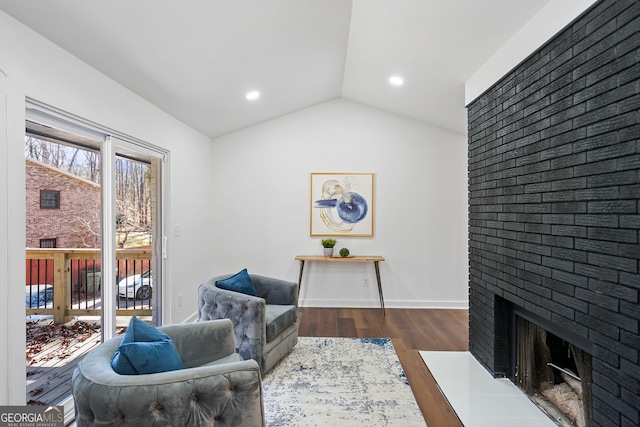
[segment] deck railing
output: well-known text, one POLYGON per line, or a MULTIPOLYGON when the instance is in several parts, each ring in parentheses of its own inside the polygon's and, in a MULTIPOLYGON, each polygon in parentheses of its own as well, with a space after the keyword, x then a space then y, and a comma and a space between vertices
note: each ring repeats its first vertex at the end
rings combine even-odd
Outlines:
MULTIPOLYGON (((101 251, 97 249, 26 249, 26 315, 53 315, 54 323, 61 324, 70 321, 73 316, 101 316, 102 294, 105 290, 102 286, 104 272, 100 268, 101 251)), ((152 316, 152 293, 136 295, 144 299, 137 299, 134 292, 128 298, 126 291, 122 296, 118 291, 118 283, 124 279, 132 286, 135 275, 148 275, 145 284, 151 286, 151 249, 121 249, 116 251, 117 270, 114 274, 115 278, 116 316, 152 316)))

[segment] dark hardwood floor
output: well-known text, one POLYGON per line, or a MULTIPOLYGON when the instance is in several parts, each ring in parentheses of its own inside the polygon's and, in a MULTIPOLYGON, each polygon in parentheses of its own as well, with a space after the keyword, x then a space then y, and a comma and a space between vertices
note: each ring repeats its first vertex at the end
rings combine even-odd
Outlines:
POLYGON ((419 354, 419 350, 444 351, 468 351, 468 310, 434 309, 386 309, 386 316, 378 309, 332 308, 318 308, 300 307, 299 312, 299 336, 318 337, 391 338, 394 346, 411 386, 417 402, 429 427, 453 427, 462 425, 440 390, 419 354))

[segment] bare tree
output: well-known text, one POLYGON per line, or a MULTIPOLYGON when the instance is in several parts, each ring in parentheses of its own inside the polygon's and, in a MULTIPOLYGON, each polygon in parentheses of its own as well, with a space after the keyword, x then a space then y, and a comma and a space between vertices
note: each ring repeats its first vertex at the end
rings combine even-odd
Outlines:
POLYGON ((72 173, 74 173, 74 164, 78 154, 80 150, 77 147, 74 151, 72 156, 68 163, 67 170, 72 173))
POLYGON ((99 247, 102 236, 101 229, 100 213, 97 211, 92 211, 90 212, 84 212, 80 215, 76 216, 74 226, 72 230, 76 236, 80 238, 84 247, 90 248, 99 247))
POLYGON ((87 151, 84 155, 85 162, 85 166, 88 174, 88 179, 93 182, 100 183, 100 154, 92 151, 87 151))

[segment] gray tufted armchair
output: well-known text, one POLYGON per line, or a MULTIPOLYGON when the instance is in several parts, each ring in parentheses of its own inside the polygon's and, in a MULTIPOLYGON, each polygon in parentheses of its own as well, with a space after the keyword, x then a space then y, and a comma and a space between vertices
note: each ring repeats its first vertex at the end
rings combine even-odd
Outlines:
POLYGON ((222 289, 215 286, 216 281, 228 278, 233 274, 228 274, 210 278, 200 285, 198 293, 199 321, 227 318, 232 320, 234 327, 234 340, 237 351, 245 360, 252 359, 258 362, 264 375, 292 350, 297 343, 298 337, 297 309, 298 303, 298 287, 296 283, 254 274, 249 275, 256 289, 258 297, 222 289))
POLYGON ((108 340, 87 354, 74 371, 72 381, 77 426, 117 425, 126 426, 264 426, 264 415, 259 366, 254 360, 243 361, 235 351, 232 335, 232 323, 226 319, 214 322, 177 324, 158 328, 172 339, 183 361, 184 369, 174 371, 141 375, 120 375, 111 368, 110 360, 122 340, 121 336, 108 340))

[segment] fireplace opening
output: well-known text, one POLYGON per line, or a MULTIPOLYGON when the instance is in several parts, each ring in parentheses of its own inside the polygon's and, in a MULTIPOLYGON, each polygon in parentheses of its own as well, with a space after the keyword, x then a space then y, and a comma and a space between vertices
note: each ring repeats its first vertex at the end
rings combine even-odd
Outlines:
POLYGON ((515 352, 515 368, 512 380, 558 425, 563 426, 592 427, 591 405, 591 355, 569 341, 522 317, 516 315, 515 352))

